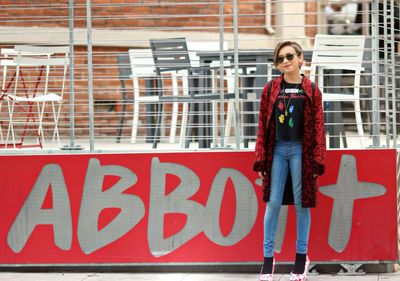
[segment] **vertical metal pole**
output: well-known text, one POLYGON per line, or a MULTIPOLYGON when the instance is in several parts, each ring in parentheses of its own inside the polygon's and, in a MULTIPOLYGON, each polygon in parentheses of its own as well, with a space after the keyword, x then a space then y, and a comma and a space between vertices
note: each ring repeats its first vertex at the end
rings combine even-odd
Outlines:
POLYGON ((74 4, 74 0, 69 0, 69 55, 70 61, 69 66, 70 76, 69 74, 70 82, 69 84, 70 88, 70 146, 65 146, 60 149, 73 150, 80 150, 84 148, 79 145, 75 145, 75 121, 74 123, 75 117, 75 110, 74 105, 75 107, 74 90, 74 10, 73 8, 74 4))
POLYGON ((70 69, 69 67, 70 73, 70 147, 74 147, 75 146, 74 141, 75 136, 74 133, 74 117, 75 119, 74 112, 74 38, 73 34, 74 30, 74 12, 73 8, 74 2, 73 0, 69 0, 69 35, 70 65, 70 69))
POLYGON ((372 51, 371 49, 372 55, 372 123, 373 147, 380 147, 380 125, 379 102, 379 73, 380 69, 379 60, 379 0, 371 0, 371 21, 372 51))
POLYGON ((74 105, 74 33, 73 35, 74 29, 74 10, 73 8, 74 4, 74 0, 69 0, 69 61, 70 59, 69 66, 69 77, 70 99, 70 115, 69 113, 70 119, 70 142, 69 146, 65 145, 60 148, 62 150, 78 150, 83 149, 80 145, 75 146, 74 140, 75 142, 74 121, 75 116, 74 105))
POLYGON ((234 55, 235 77, 234 84, 235 90, 234 88, 235 98, 234 115, 235 123, 235 127, 236 135, 235 133, 236 141, 236 149, 240 149, 240 136, 239 111, 239 81, 238 74, 239 70, 238 63, 239 63, 238 56, 238 5, 237 0, 233 0, 233 16, 234 38, 234 55))
MULTIPOLYGON (((384 82, 385 90, 385 125, 386 143, 386 147, 390 147, 390 124, 391 126, 390 118, 390 114, 392 114, 389 110, 390 105, 389 100, 389 94, 388 85, 389 79, 388 74, 388 55, 387 51, 384 51, 384 74, 385 84, 384 82)), ((387 28, 388 30, 387 23, 386 25, 388 19, 387 14, 388 13, 387 6, 387 0, 383 0, 383 21, 384 35, 383 33, 384 48, 388 48, 388 40, 387 35, 388 37, 387 28)))
POLYGON ((219 37, 220 43, 220 57, 219 55, 220 63, 220 109, 221 131, 221 147, 225 147, 224 139, 225 141, 225 126, 224 117, 225 113, 224 109, 224 53, 223 55, 224 49, 224 5, 223 0, 219 0, 219 29, 220 33, 219 37))
POLYGON ((390 38, 391 42, 391 64, 392 72, 391 70, 392 76, 391 83, 392 83, 391 87, 392 91, 392 102, 393 106, 392 110, 393 118, 392 122, 393 132, 393 148, 397 148, 397 106, 396 97, 397 99, 396 92, 396 74, 395 59, 396 53, 395 34, 394 30, 395 28, 394 19, 395 15, 395 11, 394 0, 390 0, 391 14, 390 22, 391 30, 390 38))
POLYGON ((94 112, 93 85, 93 81, 92 48, 92 34, 91 11, 91 0, 86 0, 86 9, 87 31, 87 45, 88 55, 87 53, 88 59, 88 87, 89 109, 89 129, 90 147, 90 151, 93 152, 94 150, 94 112))

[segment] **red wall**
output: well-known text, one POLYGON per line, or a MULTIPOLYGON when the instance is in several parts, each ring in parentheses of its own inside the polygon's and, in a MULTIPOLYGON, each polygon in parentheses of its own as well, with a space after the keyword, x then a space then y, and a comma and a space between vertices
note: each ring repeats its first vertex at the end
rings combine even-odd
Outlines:
MULTIPOLYGON (((189 153, 119 154, 0 156, 2 171, 0 195, 2 210, 0 214, 0 264, 27 264, 112 263, 209 262, 250 262, 262 260, 262 226, 265 204, 261 201, 262 194, 256 174, 251 169, 254 158, 254 152, 193 152, 189 153)), ((398 259, 396 176, 396 150, 347 150, 328 152, 326 175, 319 178, 319 206, 311 210, 312 218, 309 252, 312 261, 394 261, 398 259), (351 231, 346 235, 346 229, 351 231)), ((293 260, 295 252, 295 217, 294 208, 289 207, 285 234, 277 240, 277 262, 293 260)))

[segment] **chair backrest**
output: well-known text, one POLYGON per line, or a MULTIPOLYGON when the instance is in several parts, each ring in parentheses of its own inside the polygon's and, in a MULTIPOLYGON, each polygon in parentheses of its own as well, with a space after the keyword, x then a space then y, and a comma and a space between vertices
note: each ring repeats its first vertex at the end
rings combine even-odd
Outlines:
POLYGON ((322 67, 324 69, 335 69, 352 70, 361 69, 363 58, 365 40, 365 36, 361 35, 326 35, 318 34, 315 38, 311 66, 310 76, 311 80, 315 80, 316 71, 318 67, 322 67))
POLYGON ((61 54, 66 57, 68 57, 69 53, 69 46, 44 46, 24 45, 16 45, 14 48, 16 52, 20 54, 31 55, 35 54, 37 55, 44 54, 48 54, 52 55, 57 54, 61 54))
POLYGON ((11 66, 15 66, 15 65, 12 59, 8 59, 17 55, 17 53, 14 48, 2 48, 0 52, 2 57, 2 59, 0 61, 0 65, 2 68, 2 74, 1 95, 2 93, 7 91, 6 86, 8 72, 8 67, 11 66))
POLYGON ((128 52, 132 75, 137 76, 153 76, 157 73, 155 73, 155 68, 152 51, 151 49, 130 49, 128 52))
POLYGON ((21 66, 30 71, 40 70, 34 80, 30 81, 35 87, 34 91, 36 92, 39 83, 43 81, 43 85, 40 92, 41 94, 45 95, 49 93, 54 93, 63 97, 66 82, 67 72, 69 64, 69 46, 42 46, 20 45, 14 47, 17 56, 13 56, 12 64, 14 64, 16 69, 16 73, 14 93, 16 96, 18 85, 18 79, 20 75, 21 66), (49 81, 51 78, 53 87, 49 90, 49 81))
MULTIPOLYGON (((23 52, 25 56, 26 55, 43 55, 52 54, 52 52, 40 52, 37 48, 37 46, 28 46, 24 45, 26 46, 17 46, 14 48, 2 48, 1 51, 1 55, 2 55, 6 58, 8 58, 18 56, 19 52, 23 52), (31 47, 35 47, 35 51, 31 52, 24 50, 26 51, 22 51, 26 48, 30 48, 31 47)), ((64 50, 64 46, 63 48, 60 50, 64 50)))
MULTIPOLYGON (((11 71, 13 66, 15 71, 16 64, 13 59, 17 57, 21 51, 22 50, 18 50, 15 48, 2 48, 0 51, 2 58, 0 61, 0 65, 2 68, 3 77, 2 82, 2 90, 5 91, 7 79, 8 71, 9 71, 8 67, 11 67, 11 71)), ((24 50, 23 55, 34 56, 46 56, 51 54, 45 53, 37 52, 31 52, 25 51, 24 50)), ((20 48, 22 47, 18 47, 18 49, 20 48)))
MULTIPOLYGON (((319 88, 323 90, 328 85, 324 86, 324 77, 323 75, 325 70, 331 70, 335 71, 348 70, 354 71, 353 85, 347 88, 353 90, 349 94, 354 96, 355 99, 359 99, 361 75, 365 41, 365 36, 361 35, 317 35, 315 38, 310 74, 310 79, 318 84, 319 88), (318 71, 319 79, 315 79, 318 71)), ((331 81, 334 85, 333 91, 336 92, 337 87, 342 85, 337 85, 339 77, 335 74, 334 75, 330 74, 331 81)), ((325 95, 325 99, 326 101, 330 95, 325 95)), ((329 97, 336 98, 331 96, 329 97)))
POLYGON ((150 39, 150 44, 157 75, 159 75, 163 72, 167 71, 171 71, 188 70, 189 73, 191 73, 191 67, 187 44, 185 38, 170 38, 166 39, 150 39))

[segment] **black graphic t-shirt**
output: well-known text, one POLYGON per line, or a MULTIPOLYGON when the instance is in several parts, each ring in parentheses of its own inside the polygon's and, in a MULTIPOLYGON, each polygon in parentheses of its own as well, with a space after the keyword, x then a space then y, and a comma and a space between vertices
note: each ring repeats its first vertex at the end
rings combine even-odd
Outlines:
POLYGON ((304 90, 301 86, 301 84, 296 84, 288 83, 283 80, 280 91, 275 103, 276 135, 276 140, 291 141, 301 141, 303 136, 303 127, 304 107, 305 94, 304 90))

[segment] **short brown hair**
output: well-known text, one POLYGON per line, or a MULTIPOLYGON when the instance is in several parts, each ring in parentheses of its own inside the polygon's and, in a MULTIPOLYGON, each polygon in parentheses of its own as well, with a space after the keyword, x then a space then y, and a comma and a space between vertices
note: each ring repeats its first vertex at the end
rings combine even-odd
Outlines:
POLYGON ((277 62, 280 50, 285 47, 288 46, 293 47, 293 48, 299 57, 303 52, 302 48, 297 42, 291 41, 284 41, 277 44, 274 51, 274 62, 275 68, 278 64, 278 62, 277 62))

